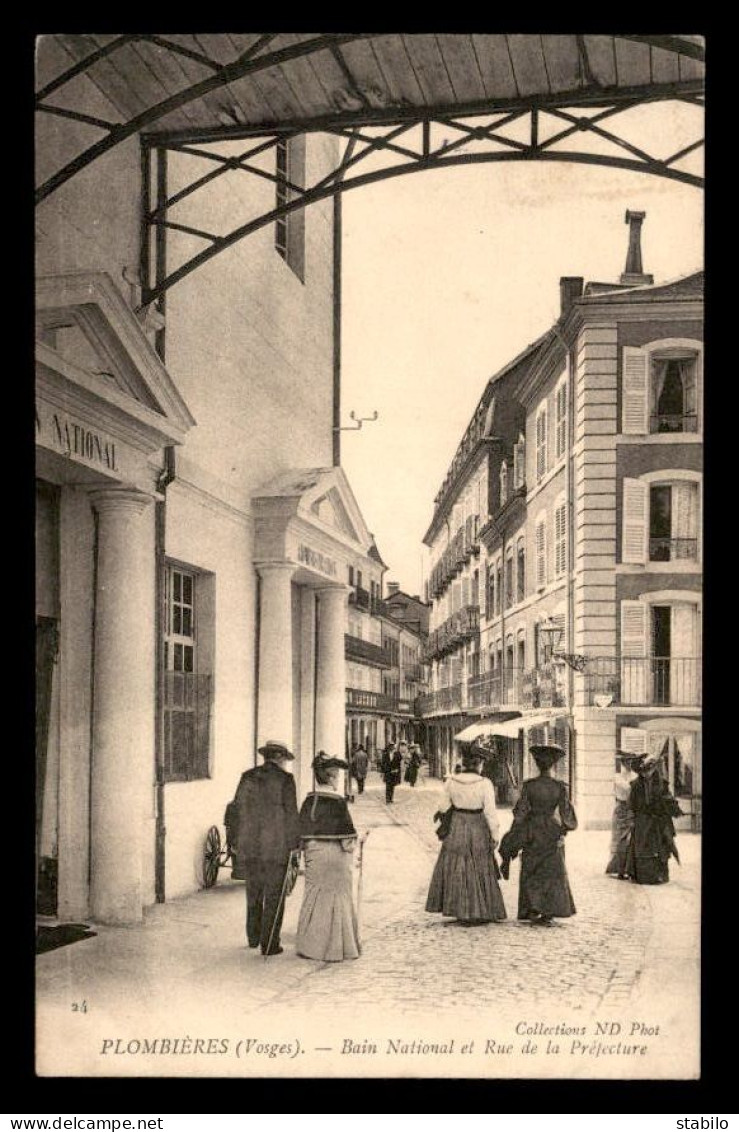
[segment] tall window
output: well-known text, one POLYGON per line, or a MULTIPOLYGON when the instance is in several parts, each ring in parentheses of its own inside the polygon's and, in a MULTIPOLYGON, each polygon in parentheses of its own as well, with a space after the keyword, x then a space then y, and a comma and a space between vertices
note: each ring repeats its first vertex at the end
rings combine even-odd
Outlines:
POLYGON ((503 507, 507 501, 508 497, 508 472, 507 463, 504 461, 501 466, 500 473, 500 506, 503 507))
POLYGON ((697 482, 681 480, 669 482, 669 472, 665 472, 665 482, 651 483, 643 479, 624 478, 623 484, 622 543, 622 562, 644 565, 648 562, 698 561, 698 534, 699 486, 697 482))
POLYGON ((496 596, 495 613, 497 614, 501 614, 502 596, 502 567, 499 561, 495 568, 496 588, 495 598, 496 596))
POLYGON ((555 576, 559 577, 566 572, 567 558, 566 521, 566 504, 563 502, 555 508, 554 517, 554 525, 555 545, 554 549, 555 557, 555 576))
POLYGON ((545 407, 542 407, 537 414, 536 421, 536 467, 537 481, 541 480, 545 475, 547 468, 547 412, 545 407))
POLYGON ((165 777, 169 780, 189 780, 209 777, 209 755, 212 678, 201 654, 199 635, 205 631, 198 613, 200 579, 194 572, 169 564, 165 576, 165 599, 166 619, 164 649, 164 747, 165 777))
POLYGON ((518 442, 514 447, 514 488, 518 489, 524 485, 525 481, 525 437, 520 433, 518 442))
POLYGON ((699 372, 700 344, 677 342, 673 345, 656 343, 651 347, 624 347, 622 369, 622 431, 626 434, 673 433, 693 433, 698 431, 699 418, 699 372))
POLYGON ((519 602, 525 599, 525 543, 523 538, 518 540, 517 549, 517 601, 519 602))
POLYGON ((695 432, 697 428, 697 387, 695 358, 655 358, 652 364, 652 411, 650 419, 650 432, 662 433, 667 432, 695 432))
POLYGON ((564 455, 566 448, 566 383, 563 382, 558 385, 555 395, 555 408, 556 412, 555 421, 555 452, 558 459, 564 455))
POLYGON ((512 547, 507 554, 505 566, 505 600, 506 608, 510 607, 514 602, 513 557, 512 547))
MULTIPOLYGON (((301 135, 290 139, 279 139, 276 144, 276 174, 275 207, 280 209, 296 198, 305 183, 305 137, 301 135)), ((301 208, 292 212, 278 216, 275 222, 275 247, 279 254, 302 282, 305 276, 305 210, 301 208)))

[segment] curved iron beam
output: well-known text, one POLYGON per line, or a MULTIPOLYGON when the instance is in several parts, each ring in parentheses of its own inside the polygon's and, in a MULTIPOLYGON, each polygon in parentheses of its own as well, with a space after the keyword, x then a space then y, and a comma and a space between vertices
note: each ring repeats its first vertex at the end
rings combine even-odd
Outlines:
POLYGON ((227 236, 215 238, 212 246, 199 253, 152 288, 143 289, 141 306, 145 307, 209 260, 280 217, 349 190, 412 173, 460 165, 524 160, 557 161, 609 167, 660 176, 699 188, 703 187, 703 178, 667 167, 663 163, 654 161, 650 164, 628 158, 566 151, 532 150, 527 148, 526 152, 519 151, 487 154, 459 154, 454 156, 420 157, 413 164, 392 167, 325 184, 319 189, 307 190, 299 200, 289 201, 278 209, 274 209, 236 229, 227 236))
MULTIPOLYGON (((108 151, 162 117, 208 93, 248 75, 321 50, 332 45, 339 45, 365 37, 358 34, 331 34, 316 36, 309 40, 274 51, 267 55, 254 56, 255 46, 245 52, 236 60, 219 68, 217 73, 169 97, 136 115, 127 122, 113 127, 107 137, 89 147, 42 184, 36 192, 36 203, 39 203, 72 177, 108 151)), ((37 103, 37 111, 48 111, 44 104, 37 103)))

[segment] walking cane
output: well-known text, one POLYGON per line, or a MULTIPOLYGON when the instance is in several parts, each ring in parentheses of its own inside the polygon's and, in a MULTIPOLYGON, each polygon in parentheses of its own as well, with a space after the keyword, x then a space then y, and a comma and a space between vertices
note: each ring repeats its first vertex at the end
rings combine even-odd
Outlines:
POLYGON ((359 872, 357 890, 357 905, 356 909, 357 929, 357 938, 360 951, 361 953, 361 904, 363 885, 363 861, 364 843, 369 835, 369 829, 359 838, 358 863, 358 868, 359 872))
POLYGON ((267 947, 263 956, 265 960, 269 957, 274 936, 275 928, 280 915, 280 911, 285 900, 288 881, 293 863, 296 850, 292 850, 289 856, 278 903, 268 941, 267 947))

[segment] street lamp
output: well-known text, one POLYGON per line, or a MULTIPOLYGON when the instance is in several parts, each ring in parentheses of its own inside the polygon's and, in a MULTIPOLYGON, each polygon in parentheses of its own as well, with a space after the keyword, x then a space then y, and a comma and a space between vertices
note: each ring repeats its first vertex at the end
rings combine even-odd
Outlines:
POLYGON ((581 672, 585 670, 588 660, 585 655, 573 653, 565 653, 557 650, 564 632, 561 627, 550 617, 545 621, 538 624, 539 633, 549 637, 552 660, 556 663, 565 663, 575 671, 581 672))

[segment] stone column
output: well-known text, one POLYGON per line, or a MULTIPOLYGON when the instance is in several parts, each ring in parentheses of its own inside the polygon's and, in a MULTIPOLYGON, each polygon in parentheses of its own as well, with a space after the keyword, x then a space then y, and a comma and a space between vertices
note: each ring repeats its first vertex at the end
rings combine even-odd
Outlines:
POLYGON ((142 825, 145 802, 154 777, 154 716, 155 710, 154 627, 151 617, 154 587, 154 560, 148 552, 150 533, 143 517, 153 497, 138 491, 118 488, 93 492, 90 500, 98 515, 96 589, 95 595, 91 777, 91 878, 90 903, 92 918, 106 923, 126 923, 142 919, 142 825))
POLYGON ((318 659, 316 689, 316 748, 324 750, 327 754, 343 758, 345 753, 345 706, 346 696, 345 647, 347 587, 336 586, 319 590, 319 610, 318 659))
POLYGON ((289 747, 293 740, 293 692, 291 580, 295 567, 288 562, 257 565, 261 579, 260 598, 258 708, 258 745, 269 739, 283 740, 289 747))

